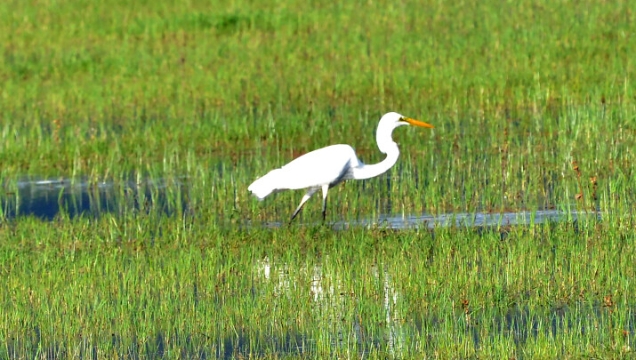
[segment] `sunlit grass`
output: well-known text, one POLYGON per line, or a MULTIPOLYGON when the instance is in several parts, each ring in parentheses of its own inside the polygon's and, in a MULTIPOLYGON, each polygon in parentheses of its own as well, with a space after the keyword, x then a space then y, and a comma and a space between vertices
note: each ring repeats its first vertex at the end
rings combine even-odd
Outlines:
POLYGON ((102 2, 7 2, 0 4, 0 175, 2 179, 0 237, 0 307, 0 358, 153 357, 175 358, 288 357, 507 358, 616 357, 633 355, 634 200, 633 150, 636 144, 634 76, 634 13, 627 2, 391 2, 136 2, 113 0, 102 2), (257 177, 307 151, 334 143, 351 143, 366 164, 382 160, 373 140, 378 119, 390 110, 435 124, 435 130, 401 128, 393 134, 403 153, 394 169, 381 178, 343 184, 331 190, 327 226, 314 225, 320 218, 319 200, 309 202, 294 227, 266 228, 260 225, 286 221, 302 194, 281 193, 261 203, 248 196, 247 185, 257 177), (372 226, 333 231, 335 221, 377 220, 380 216, 538 210, 543 208, 586 212, 599 211, 601 216, 511 227, 390 230, 372 226), (24 205, 19 180, 69 178, 76 195, 52 221, 14 217, 24 205), (109 200, 109 212, 72 217, 87 197, 95 208, 109 200), (112 188, 113 199, 103 199, 100 186, 112 188))
POLYGON ((0 332, 7 347, 25 355, 56 350, 65 356, 75 351, 97 351, 106 357, 128 351, 142 355, 181 353, 191 357, 202 351, 212 357, 254 353, 327 355, 364 353, 402 356, 417 353, 471 356, 480 353, 497 357, 508 354, 546 356, 581 349, 601 354, 630 351, 633 320, 630 296, 634 291, 632 259, 635 255, 633 233, 598 223, 582 223, 576 230, 567 224, 546 224, 527 229, 512 229, 508 232, 442 229, 431 232, 356 229, 338 232, 323 228, 236 231, 212 230, 203 224, 166 217, 123 220, 107 216, 100 220, 77 220, 72 223, 47 223, 25 220, 2 231, 3 290, 0 299, 5 315, 0 332))

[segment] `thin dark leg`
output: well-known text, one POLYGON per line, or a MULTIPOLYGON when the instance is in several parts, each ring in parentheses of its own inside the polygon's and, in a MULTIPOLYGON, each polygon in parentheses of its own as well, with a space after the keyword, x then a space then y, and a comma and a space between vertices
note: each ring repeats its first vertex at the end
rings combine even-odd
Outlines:
POLYGON ((322 211, 323 223, 326 219, 327 199, 327 194, 329 187, 328 185, 324 185, 322 188, 323 198, 323 204, 322 211))
POLYGON ((323 202, 323 208, 322 213, 323 223, 326 219, 326 198, 323 202))
POLYGON ((318 189, 310 189, 303 197, 299 205, 293 213, 289 222, 291 225, 291 223, 301 210, 307 201, 317 190, 318 189))

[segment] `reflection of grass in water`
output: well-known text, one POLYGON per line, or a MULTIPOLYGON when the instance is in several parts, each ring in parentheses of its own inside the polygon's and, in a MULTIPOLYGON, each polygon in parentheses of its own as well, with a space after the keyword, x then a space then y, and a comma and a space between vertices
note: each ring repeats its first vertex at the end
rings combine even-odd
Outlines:
POLYGON ((532 227, 507 229, 506 237, 495 231, 440 229, 432 232, 367 230, 359 229, 336 232, 323 228, 234 231, 215 229, 213 225, 168 217, 134 216, 45 223, 23 220, 4 230, 2 260, 6 281, 0 299, 6 314, 2 323, 2 336, 21 354, 33 354, 40 349, 55 349, 66 355, 95 348, 103 357, 130 351, 146 357, 162 348, 165 353, 222 354, 274 353, 303 351, 317 356, 353 354, 362 351, 379 358, 391 352, 400 357, 417 354, 448 356, 483 354, 487 356, 550 356, 565 352, 575 354, 591 351, 601 356, 628 349, 634 326, 627 294, 633 294, 631 257, 635 252, 632 232, 602 223, 581 223, 577 229, 568 224, 545 224, 532 227))
MULTIPOLYGON (((129 204, 117 215, 71 220, 63 215, 48 224, 25 218, 0 224, 3 285, 0 329, 5 357, 14 349, 24 356, 38 357, 48 348, 70 357, 89 350, 108 357, 133 353, 225 354, 224 339, 258 355, 278 351, 292 333, 318 357, 347 356, 365 348, 378 358, 389 352, 388 329, 409 334, 393 349, 403 357, 423 352, 440 357, 558 357, 562 354, 604 356, 628 349, 633 332, 629 294, 633 294, 632 169, 634 90, 628 74, 634 72, 633 13, 624 5, 482 2, 473 4, 288 2, 284 4, 237 4, 210 8, 207 3, 155 2, 134 5, 116 0, 89 4, 18 2, 0 5, 1 80, 0 169, 7 198, 19 176, 88 178, 90 182, 188 178, 188 193, 173 192, 169 200, 189 207, 186 216, 166 216, 162 211, 131 211, 138 200, 122 189, 117 204, 129 204), (373 219, 389 207, 394 214, 490 211, 560 207, 587 210, 598 207, 604 212, 602 224, 593 221, 512 228, 503 239, 498 232, 440 228, 433 233, 355 229, 339 232, 313 227, 239 230, 244 218, 257 222, 285 220, 301 194, 283 193, 261 204, 248 197, 245 187, 256 177, 308 150, 334 143, 351 143, 368 164, 382 159, 373 142, 378 116, 392 110, 433 123, 435 130, 399 129, 395 135, 403 153, 394 170, 380 179, 346 184, 330 191, 330 220, 373 219), (527 309, 540 322, 523 324, 532 335, 524 342, 494 321, 515 308, 527 309), (310 288, 316 265, 335 295, 325 295, 332 306, 317 307, 310 288), (568 307, 565 318, 573 328, 550 334, 552 308, 568 307), (287 273, 265 280, 254 267, 266 257, 287 273), (387 324, 385 281, 390 279, 397 297, 387 324), (287 289, 276 289, 281 280, 291 284, 287 289)), ((303 223, 319 218, 319 205, 313 200, 304 211, 303 223)))
POLYGON ((73 218, 82 216, 89 217, 97 217, 107 213, 122 216, 134 214, 154 214, 177 215, 190 214, 192 209, 188 207, 189 186, 187 178, 170 178, 166 179, 145 179, 141 181, 130 180, 122 182, 91 182, 84 179, 40 180, 21 180, 10 186, 15 190, 6 193, 6 197, 2 201, 2 217, 9 220, 22 216, 33 216, 37 218, 52 220, 58 216, 66 216, 73 218))

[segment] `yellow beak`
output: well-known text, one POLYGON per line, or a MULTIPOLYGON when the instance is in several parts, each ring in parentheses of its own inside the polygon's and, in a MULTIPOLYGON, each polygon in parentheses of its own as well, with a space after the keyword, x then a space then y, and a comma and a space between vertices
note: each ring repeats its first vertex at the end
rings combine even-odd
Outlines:
POLYGON ((404 117, 403 120, 411 125, 416 126, 430 128, 434 128, 434 126, 425 122, 424 122, 410 118, 404 117))

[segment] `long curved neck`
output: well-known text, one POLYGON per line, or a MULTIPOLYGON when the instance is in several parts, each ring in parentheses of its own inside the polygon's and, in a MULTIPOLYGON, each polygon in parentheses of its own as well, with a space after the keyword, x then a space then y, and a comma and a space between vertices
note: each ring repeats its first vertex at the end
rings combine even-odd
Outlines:
POLYGON ((353 179, 366 179, 378 176, 384 173, 394 166, 398 159, 400 154, 398 146, 392 139, 392 132, 394 128, 393 126, 389 127, 381 123, 378 128, 376 134, 376 139, 379 150, 388 156, 384 160, 376 164, 372 164, 368 165, 364 164, 353 169, 353 179))
POLYGON ((380 175, 384 173, 394 166, 397 161, 399 157, 399 150, 396 143, 393 143, 393 149, 386 151, 387 157, 382 161, 378 163, 368 165, 364 164, 359 167, 353 168, 353 178, 361 180, 366 179, 372 178, 380 175))

